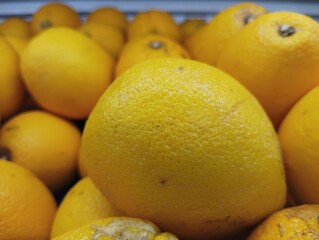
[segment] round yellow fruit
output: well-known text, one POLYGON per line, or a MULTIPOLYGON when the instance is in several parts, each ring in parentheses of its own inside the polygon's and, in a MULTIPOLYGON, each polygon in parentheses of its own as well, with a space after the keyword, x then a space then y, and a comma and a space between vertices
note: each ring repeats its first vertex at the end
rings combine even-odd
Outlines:
POLYGON ((51 227, 56 210, 56 203, 54 197, 42 182, 29 171, 22 167, 14 163, 1 159, 0 160, 0 239, 6 240, 31 239, 44 240, 49 239, 51 227))
POLYGON ((283 166, 277 136, 266 114, 255 98, 233 78, 219 70, 208 65, 191 60, 172 58, 162 58, 147 61, 134 66, 118 77, 102 96, 90 116, 86 124, 82 141, 80 156, 84 163, 89 176, 106 197, 127 215, 150 220, 163 230, 171 232, 182 239, 211 239, 234 234, 254 224, 282 207, 285 201, 286 190, 283 166))
POLYGON ((281 122, 292 106, 306 93, 319 84, 319 23, 307 16, 301 14, 290 12, 275 12, 261 16, 249 24, 236 35, 229 43, 226 49, 221 53, 217 63, 217 67, 230 74, 245 86, 259 101, 267 112, 275 127, 278 128, 281 122))
POLYGON ((42 6, 33 14, 31 22, 31 27, 34 34, 37 34, 43 31, 53 27, 63 27, 76 28, 81 25, 81 20, 79 15, 74 9, 64 3, 52 2, 51 3, 47 3, 42 6))
POLYGON ((319 181, 318 177, 319 173, 319 168, 318 164, 319 158, 319 153, 317 147, 316 147, 319 143, 319 87, 316 87, 300 99, 293 107, 283 121, 279 129, 279 138, 281 145, 289 189, 292 197, 298 204, 306 203, 319 204, 319 181))
POLYGON ((156 34, 165 36, 175 41, 179 42, 181 39, 181 35, 180 30, 177 24, 172 16, 167 12, 159 10, 147 10, 149 11, 139 12, 129 24, 127 32, 128 40, 131 40, 151 34, 156 34))
POLYGON ((32 32, 31 28, 30 23, 23 19, 18 17, 13 17, 5 19, 3 22, 0 23, 0 33, 4 35, 4 36, 13 37, 26 40, 32 37, 32 32))
POLYGON ((97 9, 88 14, 87 21, 87 23, 98 23, 113 27, 118 29, 124 34, 126 33, 127 25, 128 25, 128 21, 125 14, 119 10, 113 7, 101 7, 97 9))
POLYGON ((78 31, 66 28, 56 28, 49 29, 33 38, 28 45, 21 57, 21 66, 23 78, 29 91, 33 97, 41 106, 47 110, 65 117, 76 119, 82 119, 87 117, 95 105, 98 99, 108 86, 112 80, 112 75, 114 66, 114 62, 113 58, 93 41, 78 31))
POLYGON ((246 2, 233 5, 227 8, 216 15, 212 20, 197 31, 190 37, 185 40, 184 44, 186 48, 189 52, 193 59, 215 66, 221 53, 225 50, 230 40, 249 23, 261 15, 266 13, 266 9, 259 5, 252 3, 248 3, 246 2))
POLYGON ((14 162, 30 170, 41 180, 47 185, 52 192, 56 193, 69 187, 76 177, 77 169, 78 155, 80 147, 81 137, 81 133, 74 124, 64 119, 44 111, 27 111, 16 115, 8 120, 2 127, 0 133, 0 146, 7 148, 10 152, 9 159, 14 162))
POLYGON ((113 204, 105 197, 102 194, 96 187, 89 177, 87 177, 80 180, 68 191, 60 204, 54 220, 51 232, 51 237, 53 238, 61 234, 77 228, 83 225, 102 218, 118 216, 122 216, 123 214, 113 206, 113 204))

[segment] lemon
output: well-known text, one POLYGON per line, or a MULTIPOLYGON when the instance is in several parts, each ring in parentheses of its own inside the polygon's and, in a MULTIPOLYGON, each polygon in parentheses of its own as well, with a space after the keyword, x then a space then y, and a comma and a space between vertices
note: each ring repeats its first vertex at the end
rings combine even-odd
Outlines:
POLYGON ((150 220, 164 230, 175 234, 182 239, 209 239, 234 234, 254 224, 282 207, 285 201, 285 178, 277 136, 267 115, 253 96, 233 78, 219 70, 208 65, 191 60, 172 58, 152 59, 136 65, 129 69, 113 82, 100 99, 90 116, 84 130, 80 154, 89 176, 101 191, 117 207, 127 215, 150 220))

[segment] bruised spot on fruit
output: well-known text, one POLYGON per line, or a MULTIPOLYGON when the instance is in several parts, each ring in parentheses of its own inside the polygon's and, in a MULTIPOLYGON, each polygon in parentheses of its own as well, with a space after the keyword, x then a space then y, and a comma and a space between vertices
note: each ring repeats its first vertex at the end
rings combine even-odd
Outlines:
POLYGON ((153 49, 162 49, 160 48, 164 47, 165 44, 163 42, 159 41, 150 41, 148 46, 153 49))
POLYGON ((158 30, 155 28, 154 28, 150 30, 150 33, 153 34, 159 34, 158 30))
POLYGON ((163 185, 165 185, 167 181, 167 179, 161 178, 160 180, 160 184, 163 185))
POLYGON ((237 217, 227 216, 223 219, 209 219, 204 222, 204 223, 208 225, 212 225, 218 228, 219 227, 224 226, 222 225, 226 225, 230 228, 233 229, 237 229, 239 225, 240 226, 244 226, 245 224, 245 220, 241 217, 237 217))
POLYGON ((228 216, 223 219, 209 219, 204 222, 206 224, 214 224, 212 225, 218 224, 216 225, 221 224, 227 222, 228 222, 231 217, 232 216, 228 216))
POLYGON ((185 68, 183 66, 179 66, 178 69, 180 71, 181 71, 185 68))
POLYGON ((313 212, 307 211, 297 211, 293 209, 288 209, 290 210, 285 213, 285 217, 287 217, 287 219, 298 218, 305 222, 309 221, 312 218, 314 218, 313 212))
POLYGON ((12 158, 12 154, 10 149, 4 146, 1 146, 0 144, 0 159, 7 160, 11 160, 12 158))
POLYGON ((279 26, 278 31, 279 35, 282 37, 287 37, 293 35, 295 32, 295 28, 291 26, 288 24, 283 24, 279 26))
POLYGON ((227 125, 228 124, 231 118, 236 115, 240 107, 244 104, 248 102, 248 99, 242 99, 240 100, 233 104, 234 105, 230 108, 228 113, 226 115, 225 113, 224 121, 227 125))
POLYGON ((41 29, 45 29, 49 28, 53 26, 52 22, 50 20, 46 20, 42 22, 41 23, 40 25, 41 29))
POLYGON ((285 229, 280 225, 282 224, 278 224, 275 226, 277 226, 279 234, 280 234, 280 237, 283 237, 285 233, 285 229))
POLYGON ((18 129, 20 127, 17 125, 12 125, 7 127, 3 130, 7 132, 18 129))
POLYGON ((87 37, 92 38, 92 36, 90 32, 84 30, 83 32, 87 37))
POLYGON ((135 239, 143 240, 154 239, 148 237, 153 235, 153 236, 157 234, 156 230, 151 226, 143 222, 130 220, 118 219, 119 220, 114 220, 109 224, 105 226, 101 226, 91 225, 94 230, 94 234, 92 238, 92 240, 97 240, 102 237, 109 237, 120 240, 135 239))

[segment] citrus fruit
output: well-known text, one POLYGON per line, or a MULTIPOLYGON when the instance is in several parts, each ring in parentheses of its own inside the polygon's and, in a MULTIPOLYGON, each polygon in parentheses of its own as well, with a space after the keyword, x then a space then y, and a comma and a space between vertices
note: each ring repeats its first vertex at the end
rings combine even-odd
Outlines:
POLYGON ((293 207, 284 209, 275 213, 270 216, 263 222, 257 226, 257 227, 248 238, 247 240, 288 240, 292 239, 313 240, 318 238, 319 232, 318 220, 319 212, 319 205, 300 205, 293 207))
POLYGON ((186 48, 194 59, 207 63, 211 65, 216 65, 218 59, 220 54, 227 46, 229 41, 239 32, 250 22, 257 18, 261 15, 267 11, 261 6, 253 3, 240 3, 227 8, 218 14, 208 23, 196 32, 184 42, 186 48))
POLYGON ((127 35, 128 33, 128 39, 130 40, 151 34, 156 34, 165 36, 170 38, 176 41, 181 41, 181 34, 178 25, 173 18, 169 13, 161 10, 152 9, 147 11, 141 12, 135 15, 135 16, 128 26, 127 35))
POLYGON ((211 239, 234 234, 259 221, 274 211, 280 209, 285 201, 285 179, 277 136, 266 114, 255 98, 233 78, 219 70, 206 64, 190 60, 173 58, 152 59, 135 65, 115 80, 102 96, 89 117, 83 133, 80 157, 84 163, 89 176, 100 190, 118 208, 128 215, 150 220, 164 230, 175 234, 182 239, 211 239))
POLYGON ((184 41, 191 36, 198 30, 203 27, 206 23, 207 22, 203 19, 199 18, 188 18, 179 24, 179 26, 183 41, 184 41))
POLYGON ((19 110, 24 98, 25 90, 21 78, 20 74, 19 61, 19 57, 11 45, 2 37, 0 37, 0 50, 1 54, 0 61, 0 89, 2 89, 0 96, 0 119, 5 119, 12 115, 19 110))
POLYGON ((31 40, 24 52, 21 58, 21 67, 24 80, 29 91, 34 98, 43 108, 60 115, 70 118, 79 119, 87 117, 101 95, 111 82, 114 63, 113 58, 93 41, 77 31, 72 29, 56 27, 46 31, 38 35, 31 40))
POLYGON ((5 36, 7 36, 25 39, 29 39, 32 35, 32 33, 30 23, 25 20, 21 18, 16 17, 6 18, 3 22, 0 23, 0 33, 1 33, 5 36))
POLYGON ((319 157, 319 153, 316 147, 319 143, 319 87, 316 87, 301 98, 293 107, 283 121, 279 130, 279 137, 281 145, 283 157, 286 169, 288 184, 292 197, 297 203, 312 203, 319 204, 319 178, 318 180, 319 170, 318 161, 319 157))
POLYGON ((126 15, 117 9, 112 7, 101 7, 88 14, 87 21, 88 22, 93 22, 100 23, 120 29, 125 34, 128 23, 128 20, 126 19, 126 15))
POLYGON ((62 27, 76 28, 80 26, 81 22, 80 17, 74 9, 67 5, 63 3, 51 2, 53 3, 46 3, 35 12, 32 17, 31 23, 31 27, 34 34, 36 34, 45 30, 52 27, 59 27, 64 26, 62 27))
POLYGON ((67 192, 59 206, 58 210, 56 214, 52 228, 51 235, 52 238, 58 235, 77 228, 94 220, 105 217, 121 216, 123 214, 118 210, 117 210, 109 200, 103 196, 93 183, 90 178, 87 177, 80 180, 67 192))
POLYGON ((115 71, 115 75, 118 76, 126 70, 132 66, 136 64, 144 61, 149 59, 166 57, 183 58, 190 58, 186 50, 180 45, 174 41, 166 37, 158 35, 149 35, 133 40, 125 45, 122 51, 119 59, 117 63, 115 71))
POLYGON ((125 39, 123 33, 118 29, 104 24, 92 22, 88 22, 81 26, 80 30, 86 35, 91 38, 95 41, 105 50, 117 58, 119 55, 124 45, 125 41, 125 39))
POLYGON ((221 55, 218 61, 217 66, 234 77, 250 90, 253 95, 258 99, 265 109, 272 121, 276 129, 291 107, 306 93, 314 87, 319 84, 319 24, 314 20, 304 15, 291 12, 276 12, 263 15, 251 23, 235 36, 221 55))
POLYGON ((10 153, 8 158, 12 161, 30 170, 46 184, 54 193, 64 189, 70 185, 76 176, 77 168, 78 155, 81 138, 80 131, 71 123, 61 118, 43 111, 28 111, 16 115, 8 120, 2 127, 0 133, 0 145, 8 149, 10 153))
POLYGON ((92 222, 79 228, 60 235, 51 240, 76 240, 80 239, 84 240, 95 239, 106 239, 108 240, 125 239, 162 240, 161 238, 157 239, 158 235, 166 240, 178 240, 173 234, 161 235, 160 231, 157 226, 150 222, 146 220, 136 218, 122 217, 111 217, 109 218, 103 218, 92 222))
MULTIPOLYGON (((10 44, 18 54, 20 56, 21 56, 23 51, 26 47, 28 43, 28 40, 26 39, 16 37, 8 36, 4 36, 4 37, 10 44)), ((19 70, 20 72, 20 69, 19 70)))
POLYGON ((0 160, 0 239, 10 240, 25 239, 31 239, 44 240, 49 239, 51 227, 56 209, 56 204, 52 195, 45 185, 29 171, 22 167, 14 163, 4 160, 0 160))

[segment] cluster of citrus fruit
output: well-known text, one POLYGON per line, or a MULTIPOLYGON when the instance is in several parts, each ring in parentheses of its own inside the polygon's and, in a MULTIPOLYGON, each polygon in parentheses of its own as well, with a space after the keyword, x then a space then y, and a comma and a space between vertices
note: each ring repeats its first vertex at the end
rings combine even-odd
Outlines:
POLYGON ((253 3, 240 3, 223 10, 209 21, 202 19, 188 19, 178 24, 170 13, 160 10, 150 10, 138 13, 130 22, 124 13, 112 7, 102 7, 92 12, 84 19, 72 8, 63 3, 47 3, 33 14, 31 21, 16 17, 6 19, 0 23, 0 116, 0 240, 84 239, 174 240, 237 239, 261 240, 292 239, 318 239, 319 233, 319 86, 319 23, 307 16, 291 12, 268 12, 263 7, 253 3))

